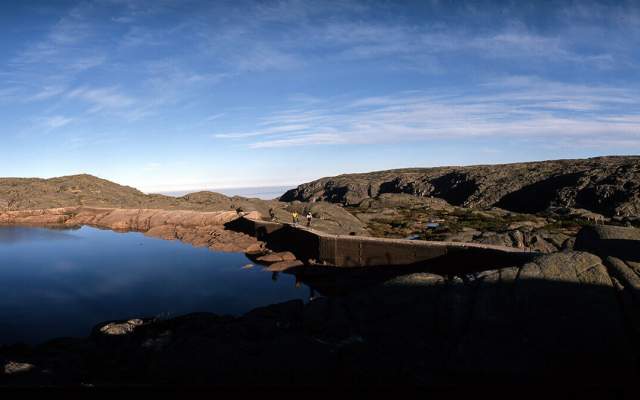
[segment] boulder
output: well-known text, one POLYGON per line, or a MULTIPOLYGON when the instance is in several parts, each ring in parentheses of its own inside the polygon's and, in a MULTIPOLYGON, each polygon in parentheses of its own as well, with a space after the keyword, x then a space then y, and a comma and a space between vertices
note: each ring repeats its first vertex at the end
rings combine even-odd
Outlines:
POLYGON ((262 256, 257 258, 257 261, 264 263, 275 263, 285 261, 291 261, 296 260, 296 256, 292 253, 287 251, 288 252, 276 252, 262 256))
POLYGON ((636 262, 640 261, 640 229, 629 227, 623 227, 603 225, 598 225, 594 226, 588 226, 581 229, 576 238, 575 249, 588 251, 603 257, 611 256, 619 258, 626 261, 636 262))
POLYGON ((5 375, 10 375, 24 373, 31 371, 36 367, 33 364, 21 362, 10 361, 4 365, 3 371, 5 375))
POLYGON ((110 336, 119 336, 128 334, 134 331, 138 327, 144 324, 144 321, 140 319, 133 319, 123 322, 117 322, 109 323, 99 328, 99 333, 110 336))
POLYGON ((269 266, 266 270, 272 272, 281 272, 294 268, 304 266, 303 262, 299 260, 292 260, 290 261, 283 261, 274 263, 269 266))
POLYGON ((246 248, 245 249, 245 254, 252 255, 259 255, 264 254, 266 250, 265 247, 264 243, 255 243, 253 244, 252 244, 246 248))

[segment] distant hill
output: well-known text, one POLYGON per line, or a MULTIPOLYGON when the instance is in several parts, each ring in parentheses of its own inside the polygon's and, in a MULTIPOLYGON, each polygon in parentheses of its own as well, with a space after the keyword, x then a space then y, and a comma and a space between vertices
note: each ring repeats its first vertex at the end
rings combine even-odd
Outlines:
POLYGON ((204 191, 192 193, 177 197, 155 194, 147 195, 132 187, 124 186, 91 175, 83 174, 48 179, 30 178, 0 178, 0 211, 27 210, 82 206, 110 208, 216 211, 226 210, 257 211, 267 218, 272 210, 279 221, 291 221, 291 210, 295 209, 299 213, 309 210, 318 217, 314 223, 315 227, 329 233, 345 234, 352 232, 367 234, 363 223, 342 208, 329 203, 299 204, 288 204, 273 200, 266 200, 236 196, 229 197, 219 193, 204 191))
POLYGON ((265 208, 260 202, 238 197, 228 197, 218 193, 210 192, 201 192, 189 194, 181 197, 174 197, 156 194, 147 195, 134 188, 117 184, 91 175, 83 174, 48 179, 30 178, 0 178, 0 210, 40 209, 82 205, 100 207, 129 208, 157 208, 168 209, 213 210, 233 209, 244 206, 252 209, 258 206, 265 208))
POLYGON ((321 200, 348 205, 354 205, 383 193, 406 193, 417 196, 441 198, 454 205, 466 207, 481 208, 495 206, 516 212, 533 213, 543 211, 552 206, 582 208, 609 216, 637 216, 640 212, 640 156, 612 156, 586 159, 545 161, 496 165, 400 169, 358 174, 350 174, 324 178, 298 186, 279 198, 283 201, 317 201, 321 200))

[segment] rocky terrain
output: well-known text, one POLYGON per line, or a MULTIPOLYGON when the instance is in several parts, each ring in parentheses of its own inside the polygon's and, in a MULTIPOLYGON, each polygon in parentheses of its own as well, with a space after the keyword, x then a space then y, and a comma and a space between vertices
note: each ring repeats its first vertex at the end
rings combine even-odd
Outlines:
MULTIPOLYGON (((83 207, 67 207, 41 210, 0 211, 0 224, 11 225, 33 225, 40 226, 73 227, 85 225, 118 231, 135 231, 142 232, 149 236, 170 240, 179 240, 200 247, 207 247, 217 251, 244 252, 255 252, 264 248, 264 245, 251 236, 225 229, 224 224, 234 220, 239 217, 236 211, 224 211, 206 212, 175 210, 101 208, 83 207)), ((260 216, 255 211, 253 215, 260 216)))
POLYGON ((363 223, 372 236, 381 237, 472 242, 510 246, 548 253, 571 248, 576 234, 582 226, 597 223, 606 223, 624 226, 640 226, 640 157, 602 157, 582 160, 562 160, 501 165, 392 170, 360 174, 351 174, 321 179, 301 185, 281 196, 280 201, 332 202, 341 205, 363 223))
POLYGON ((314 214, 314 227, 329 233, 342 234, 355 233, 361 235, 367 234, 363 224, 342 208, 329 203, 317 202, 312 204, 301 202, 284 203, 275 200, 269 201, 253 198, 246 198, 239 196, 228 197, 215 192, 198 192, 179 197, 174 197, 156 194, 145 194, 133 188, 121 185, 89 175, 75 175, 50 179, 0 178, 0 212, 32 210, 57 209, 67 207, 78 207, 124 209, 188 210, 205 212, 224 211, 233 211, 239 213, 257 212, 264 218, 269 218, 271 209, 277 221, 291 222, 291 212, 296 211, 300 214, 310 211, 314 214))
MULTIPOLYGON (((601 159, 472 167, 390 171, 328 178, 300 186, 282 196, 280 201, 243 198, 238 196, 228 197, 218 193, 200 192, 174 197, 154 194, 148 195, 137 190, 88 175, 79 175, 49 179, 0 179, 0 211, 55 209, 62 207, 90 207, 94 208, 184 210, 204 212, 231 211, 238 213, 258 212, 261 218, 290 223, 293 211, 301 215, 312 212, 314 229, 329 233, 396 238, 468 242, 507 246, 548 253, 571 248, 575 235, 582 226, 596 222, 640 226, 638 216, 628 215, 607 216, 585 208, 577 208, 580 204, 569 201, 571 191, 564 187, 555 198, 568 201, 551 201, 543 211, 504 208, 505 204, 496 194, 525 185, 514 181, 529 182, 559 171, 600 166, 584 173, 592 177, 583 189, 587 190, 599 179, 597 186, 599 193, 610 193, 612 187, 623 188, 631 204, 637 193, 637 157, 614 157, 601 159), (479 188, 459 205, 445 191, 445 186, 437 186, 438 178, 454 171, 465 171, 465 182, 476 181, 479 188), (610 171, 607 185, 602 171, 610 171)), ((599 203, 618 200, 620 195, 605 197, 599 203)), ((536 188, 535 195, 527 195, 528 199, 539 200, 541 192, 536 188)), ((448 182, 452 187, 461 184, 448 182)))
MULTIPOLYGON (((90 225, 117 230, 136 230, 155 237, 178 240, 223 251, 244 251, 274 273, 290 273, 315 290, 308 302, 294 301, 262 307, 239 317, 198 313, 170 319, 150 319, 143 315, 127 321, 107 321, 95 327, 88 338, 59 338, 37 346, 17 345, 0 347, 0 385, 66 385, 77 386, 150 385, 285 385, 448 386, 561 385, 578 391, 599 389, 621 393, 634 392, 640 373, 640 229, 634 227, 638 195, 638 157, 551 162, 549 167, 531 163, 501 167, 441 168, 431 174, 459 172, 479 187, 462 201, 444 195, 444 186, 425 192, 397 188, 418 187, 403 184, 392 190, 361 176, 344 191, 329 183, 302 185, 276 202, 199 192, 178 198, 148 194, 85 175, 44 180, 0 179, 0 224, 90 225), (262 241, 232 228, 240 216, 289 222, 293 211, 314 213, 313 228, 330 233, 485 243, 533 250, 520 262, 475 261, 448 254, 423 263, 391 267, 333 269, 300 261, 284 248, 272 253, 262 241), (535 203, 549 193, 523 175, 530 170, 538 183, 555 179, 544 174, 561 173, 559 165, 580 177, 578 186, 555 187, 553 199, 542 209, 522 209, 502 199, 526 187, 518 178, 537 188, 524 196, 535 203), (599 208, 583 202, 582 190, 597 192, 599 208), (592 162, 594 171, 575 172, 592 162), (491 194, 492 185, 503 194, 491 194)), ((405 170, 417 180, 421 172, 405 170)), ((454 189, 462 180, 449 182, 454 189)))
MULTIPOLYGON (((156 384, 161 385, 363 385, 372 386, 425 385, 440 387, 461 386, 471 388, 551 384, 581 392, 611 390, 615 393, 632 393, 637 387, 640 357, 640 302, 640 232, 635 228, 602 227, 582 229, 575 244, 580 250, 543 255, 526 264, 472 271, 450 269, 448 275, 429 270, 393 270, 376 279, 363 279, 361 285, 341 295, 315 298, 306 303, 295 301, 258 308, 238 318, 202 313, 165 320, 139 319, 106 322, 95 327, 88 338, 54 340, 35 347, 17 345, 0 348, 0 385, 73 385, 96 386, 156 384)), ((330 279, 311 273, 299 275, 304 282, 326 293, 330 279)), ((374 272, 336 272, 332 281, 344 279, 353 282, 359 276, 375 276, 374 272)))
POLYGON ((298 186, 281 196, 280 201, 326 201, 348 205, 359 205, 365 200, 373 198, 385 193, 405 193, 420 197, 432 197, 442 199, 452 205, 479 209, 494 207, 516 212, 533 214, 557 207, 585 209, 608 217, 637 217, 640 212, 640 156, 616 157, 612 156, 587 159, 547 161, 496 165, 402 169, 358 174, 350 174, 324 178, 298 186))
POLYGON ((576 234, 582 226, 613 221, 590 211, 574 209, 559 213, 529 214, 513 212, 494 207, 483 210, 453 206, 440 198, 418 197, 407 194, 384 193, 374 198, 363 200, 359 205, 343 207, 364 224, 372 236, 378 237, 478 243, 506 246, 548 253, 571 248, 576 234))

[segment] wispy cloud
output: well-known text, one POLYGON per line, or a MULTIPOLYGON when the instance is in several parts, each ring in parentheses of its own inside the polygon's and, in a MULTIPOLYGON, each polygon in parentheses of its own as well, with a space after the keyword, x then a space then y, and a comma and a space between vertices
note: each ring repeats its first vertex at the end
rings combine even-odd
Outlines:
POLYGON ((370 155, 379 149, 392 165, 403 165, 413 152, 415 160, 434 147, 443 148, 442 158, 466 157, 464 151, 506 160, 514 150, 531 148, 536 157, 551 154, 569 156, 639 150, 640 100, 640 7, 634 2, 541 2, 523 7, 519 2, 370 2, 365 0, 189 1, 161 0, 71 0, 49 5, 1 4, 3 43, 3 57, 0 61, 0 134, 14 150, 0 167, 8 171, 21 168, 11 157, 33 161, 33 147, 47 156, 46 172, 68 168, 69 150, 83 154, 74 161, 90 170, 119 168, 162 181, 226 179, 230 182, 269 179, 268 174, 290 176, 290 163, 269 162, 282 147, 292 149, 292 156, 333 162, 308 162, 293 172, 308 176, 347 167, 331 146, 346 146, 350 154, 348 169, 357 164, 363 169, 380 167, 370 155), (179 173, 165 161, 184 153, 192 163, 179 173), (240 168, 225 168, 236 161, 246 170, 241 178, 240 168), (149 172, 159 167, 150 161, 162 162, 162 174, 149 172), (117 152, 121 163, 112 162, 117 152), (127 157, 129 150, 140 157, 127 157))
POLYGON ((252 137, 258 136, 273 135, 285 133, 289 134, 296 132, 303 132, 310 128, 310 125, 298 124, 286 124, 284 125, 273 126, 265 129, 260 129, 255 131, 249 132, 225 133, 212 135, 216 138, 228 139, 232 139, 252 137))
POLYGON ((252 148, 268 148, 285 147, 298 146, 321 145, 330 145, 347 143, 348 139, 336 133, 315 133, 311 134, 303 134, 291 137, 280 139, 274 139, 255 142, 248 145, 252 148))
POLYGON ((64 116, 57 115, 45 119, 43 122, 45 127, 51 129, 55 129, 60 128, 67 125, 73 121, 73 118, 64 117, 64 116))
POLYGON ((53 64, 58 68, 76 70, 88 69, 100 64, 104 59, 80 45, 95 34, 95 28, 87 18, 93 11, 93 4, 89 2, 79 4, 71 9, 54 24, 44 38, 32 43, 11 60, 11 64, 23 67, 35 64, 53 64))
POLYGON ((135 99, 125 94, 121 93, 117 87, 105 87, 101 88, 81 87, 68 92, 67 96, 72 99, 79 99, 92 104, 90 112, 95 112, 107 109, 121 109, 129 107, 136 103, 135 99))
MULTIPOLYGON (((484 29, 474 29, 466 24, 457 23, 460 18, 486 18, 488 13, 470 4, 450 6, 461 15, 439 21, 415 19, 403 14, 404 8, 390 3, 373 9, 369 3, 332 1, 318 3, 294 0, 260 3, 209 4, 205 3, 184 5, 170 1, 138 2, 113 0, 79 2, 58 17, 41 38, 28 42, 9 62, 20 98, 30 100, 55 99, 58 94, 50 88, 87 86, 86 73, 96 71, 108 77, 102 86, 120 86, 120 95, 131 99, 145 92, 147 107, 137 115, 151 115, 150 110, 191 100, 200 87, 274 71, 297 71, 323 67, 328 64, 337 69, 362 64, 363 70, 374 68, 418 71, 429 74, 444 74, 478 62, 518 64, 519 68, 533 69, 543 74, 563 64, 578 68, 633 67, 633 58, 640 30, 633 22, 639 19, 637 7, 566 6, 555 13, 555 29, 538 29, 522 19, 516 7, 504 7, 504 17, 484 29), (620 18, 620 24, 594 30, 592 21, 604 15, 620 18), (148 23, 148 17, 167 16, 167 24, 160 27, 148 23), (128 74, 133 82, 127 86, 119 84, 117 74, 128 74), (375 11, 384 13, 385 18, 378 18, 375 11), (174 11, 180 18, 169 18, 174 11)), ((436 3, 424 5, 437 14, 443 6, 436 3)), ((91 111, 108 108, 113 102, 108 100, 91 111)))
POLYGON ((469 93, 407 92, 394 95, 362 98, 336 104, 335 100, 327 100, 324 108, 295 108, 264 117, 257 129, 248 133, 215 135, 221 139, 245 140, 258 136, 260 140, 246 143, 249 147, 257 148, 356 143, 387 143, 430 140, 462 140, 472 138, 497 138, 508 141, 525 139, 530 140, 570 140, 577 146, 586 146, 594 143, 615 145, 622 142, 640 147, 640 100, 633 90, 623 88, 573 85, 520 77, 490 84, 490 92, 469 93))
POLYGON ((82 2, 75 5, 66 11, 61 7, 62 12, 55 10, 56 19, 52 24, 38 27, 43 34, 34 38, 18 42, 21 46, 13 54, 9 55, 4 63, 0 63, 0 67, 6 85, 13 87, 16 92, 16 100, 22 102, 45 101, 57 101, 74 82, 78 76, 90 70, 104 65, 108 59, 108 50, 102 47, 103 38, 98 35, 98 29, 91 19, 95 12, 96 2, 82 2))
POLYGON ((206 120, 204 121, 213 121, 221 118, 227 114, 223 113, 217 113, 215 114, 210 115, 204 119, 206 120))
POLYGON ((31 95, 26 98, 27 101, 37 101, 46 100, 56 96, 60 95, 66 91, 65 87, 59 86, 45 86, 35 93, 31 95))

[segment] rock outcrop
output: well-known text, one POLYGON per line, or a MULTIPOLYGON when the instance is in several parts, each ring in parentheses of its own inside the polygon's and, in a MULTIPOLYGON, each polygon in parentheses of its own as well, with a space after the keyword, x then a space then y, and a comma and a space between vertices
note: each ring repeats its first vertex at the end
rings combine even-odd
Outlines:
POLYGON ((179 210, 133 209, 117 209, 86 207, 67 207, 54 209, 13 211, 0 212, 0 224, 77 226, 86 225, 120 231, 136 231, 143 232, 149 236, 170 240, 176 239, 197 246, 210 248, 219 251, 240 252, 249 251, 253 252, 265 246, 253 237, 245 234, 225 229, 223 225, 238 218, 238 213, 234 211, 203 212, 179 210))
POLYGON ((564 160, 496 165, 403 169, 357 174, 350 174, 324 178, 298 186, 280 197, 280 201, 325 201, 347 205, 356 205, 385 193, 405 193, 421 197, 434 197, 442 199, 453 205, 477 208, 496 206, 509 210, 524 213, 536 213, 554 206, 580 208, 610 217, 617 216, 637 216, 640 212, 640 156, 604 157, 576 160, 564 160))
POLYGON ((265 215, 269 207, 269 202, 258 199, 250 199, 236 196, 228 197, 218 193, 210 192, 198 192, 179 197, 175 197, 156 194, 145 194, 134 188, 117 184, 91 175, 83 174, 48 179, 28 178, 0 178, 0 211, 26 210, 84 206, 106 208, 153 209, 209 211, 227 210, 258 211, 265 215))
POLYGON ((619 290, 620 302, 624 307, 627 322, 636 336, 636 344, 640 350, 640 229, 610 226, 596 226, 583 229, 576 238, 575 248, 597 254, 602 258, 615 286, 619 290))
POLYGON ((497 245, 548 253, 571 248, 573 238, 583 224, 596 221, 588 211, 577 214, 545 215, 537 215, 517 213, 497 208, 479 210, 452 206, 442 199, 427 197, 419 197, 402 193, 385 193, 371 199, 366 199, 356 206, 344 207, 366 225, 372 236, 378 237, 418 239, 424 240, 466 242, 497 245))
MULTIPOLYGON (((291 222, 291 212, 296 211, 303 217, 309 211, 313 213, 315 227, 328 233, 345 234, 353 232, 360 235, 367 235, 364 224, 345 210, 333 204, 320 202, 311 204, 298 202, 290 204, 273 200, 265 200, 238 196, 228 197, 219 193, 204 191, 193 193, 180 197, 174 197, 155 194, 145 194, 133 188, 121 185, 89 175, 76 175, 49 179, 0 178, 0 212, 48 210, 73 207, 130 210, 134 212, 141 210, 155 210, 160 216, 162 211, 232 212, 253 215, 257 218, 271 218, 271 213, 277 221, 291 222)), ((45 215, 32 218, 44 223, 56 223, 58 216, 49 215, 49 220, 45 222, 45 215)), ((189 214, 174 214, 176 219, 189 218, 189 214)), ((126 226, 126 222, 117 215, 112 215, 126 226)), ((124 227, 116 229, 130 229, 124 227)))
POLYGON ((287 251, 285 252, 277 252, 265 255, 257 258, 257 260, 263 263, 269 264, 286 261, 291 261, 296 260, 296 256, 292 253, 287 251))

